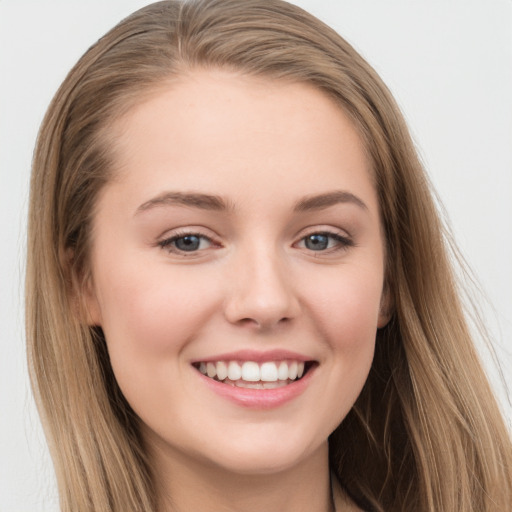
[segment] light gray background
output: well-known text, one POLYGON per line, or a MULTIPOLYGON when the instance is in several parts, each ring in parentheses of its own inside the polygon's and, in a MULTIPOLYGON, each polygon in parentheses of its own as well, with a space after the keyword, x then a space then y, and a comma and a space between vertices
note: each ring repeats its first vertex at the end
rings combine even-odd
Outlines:
MULTIPOLYGON (((512 381, 512 0, 297 0, 296 2, 334 27, 366 57, 390 86, 405 114, 422 157, 442 200, 460 248, 478 278, 484 293, 478 299, 493 337, 497 353, 510 389, 512 381)), ((31 0, 0 0, 0 323, 0 512, 57 511, 57 499, 51 466, 29 389, 25 362, 23 324, 23 280, 26 212, 31 155, 38 127, 49 101, 67 72, 79 57, 92 43, 125 15, 150 2, 142 0, 31 0)), ((495 385, 510 427, 512 413, 496 369, 486 357, 490 377, 495 385)))

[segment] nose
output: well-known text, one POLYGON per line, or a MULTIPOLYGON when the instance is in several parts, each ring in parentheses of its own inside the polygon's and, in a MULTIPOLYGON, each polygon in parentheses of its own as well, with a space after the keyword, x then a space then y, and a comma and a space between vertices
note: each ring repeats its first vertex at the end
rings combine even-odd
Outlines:
POLYGON ((284 256, 279 256, 278 251, 260 248, 241 254, 230 268, 229 277, 229 291, 224 308, 226 319, 232 324, 248 326, 261 331, 267 331, 291 321, 298 316, 300 309, 300 303, 295 290, 289 267, 284 256))

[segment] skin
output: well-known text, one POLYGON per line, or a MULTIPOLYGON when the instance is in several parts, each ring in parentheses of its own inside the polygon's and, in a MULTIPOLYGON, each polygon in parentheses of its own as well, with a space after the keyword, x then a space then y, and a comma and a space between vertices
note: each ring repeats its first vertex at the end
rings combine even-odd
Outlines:
POLYGON ((94 218, 91 257, 91 278, 85 297, 91 322, 104 330, 114 372, 126 398, 140 418, 143 435, 155 467, 161 510, 170 509, 170 494, 176 511, 207 509, 211 511, 327 511, 331 508, 327 439, 353 405, 367 377, 373 357, 376 330, 387 322, 384 292, 384 252, 378 204, 362 142, 347 116, 325 95, 309 85, 279 82, 220 71, 195 70, 178 81, 171 82, 115 123, 113 129, 117 167, 115 177, 100 193, 94 218), (317 362, 303 393, 276 408, 243 407, 213 392, 190 362, 241 349, 260 351, 289 349, 317 362), (162 247, 162 241, 194 232, 203 237, 197 250, 181 253, 174 242, 162 247), (297 204, 312 196, 343 191, 342 201, 297 211, 297 204), (177 194, 209 194, 222 199, 227 209, 216 209, 177 198, 177 194), (329 237, 326 250, 311 250, 304 237, 326 231, 344 237, 346 244, 329 237), (174 200, 161 200, 170 191, 174 200))

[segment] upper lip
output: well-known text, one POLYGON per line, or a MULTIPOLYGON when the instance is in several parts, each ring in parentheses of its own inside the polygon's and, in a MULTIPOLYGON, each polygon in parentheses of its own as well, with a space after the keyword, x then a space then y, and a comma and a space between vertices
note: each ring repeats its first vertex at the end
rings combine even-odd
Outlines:
POLYGON ((191 361, 191 363, 227 361, 253 361, 259 363, 270 361, 291 360, 302 361, 307 362, 315 359, 302 354, 287 350, 277 349, 266 351, 249 350, 247 349, 213 355, 202 358, 198 358, 191 361))

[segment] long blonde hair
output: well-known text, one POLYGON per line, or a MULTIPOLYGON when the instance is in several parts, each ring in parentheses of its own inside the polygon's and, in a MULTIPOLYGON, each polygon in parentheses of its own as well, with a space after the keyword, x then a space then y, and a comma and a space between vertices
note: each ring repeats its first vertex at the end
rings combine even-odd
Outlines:
POLYGON ((512 505, 512 443, 477 356, 461 306, 446 247, 446 240, 429 186, 401 114, 385 85, 361 56, 333 30, 299 8, 278 0, 201 0, 182 3, 172 0, 153 4, 131 15, 96 43, 72 69, 52 101, 41 128, 34 157, 29 215, 26 311, 29 363, 33 386, 53 458, 63 511, 146 511, 157 510, 150 463, 146 457, 136 417, 116 385, 101 330, 87 326, 80 308, 80 289, 89 272, 88 257, 91 219, 99 190, 108 181, 112 158, 108 126, 116 119, 169 78, 196 67, 233 69, 246 74, 313 84, 335 100, 352 119, 364 141, 373 166, 373 177, 378 194, 387 247, 386 285, 393 299, 392 321, 377 333, 376 353, 367 383, 352 410, 329 439, 331 466, 349 494, 366 509, 377 511, 503 512, 512 505))

